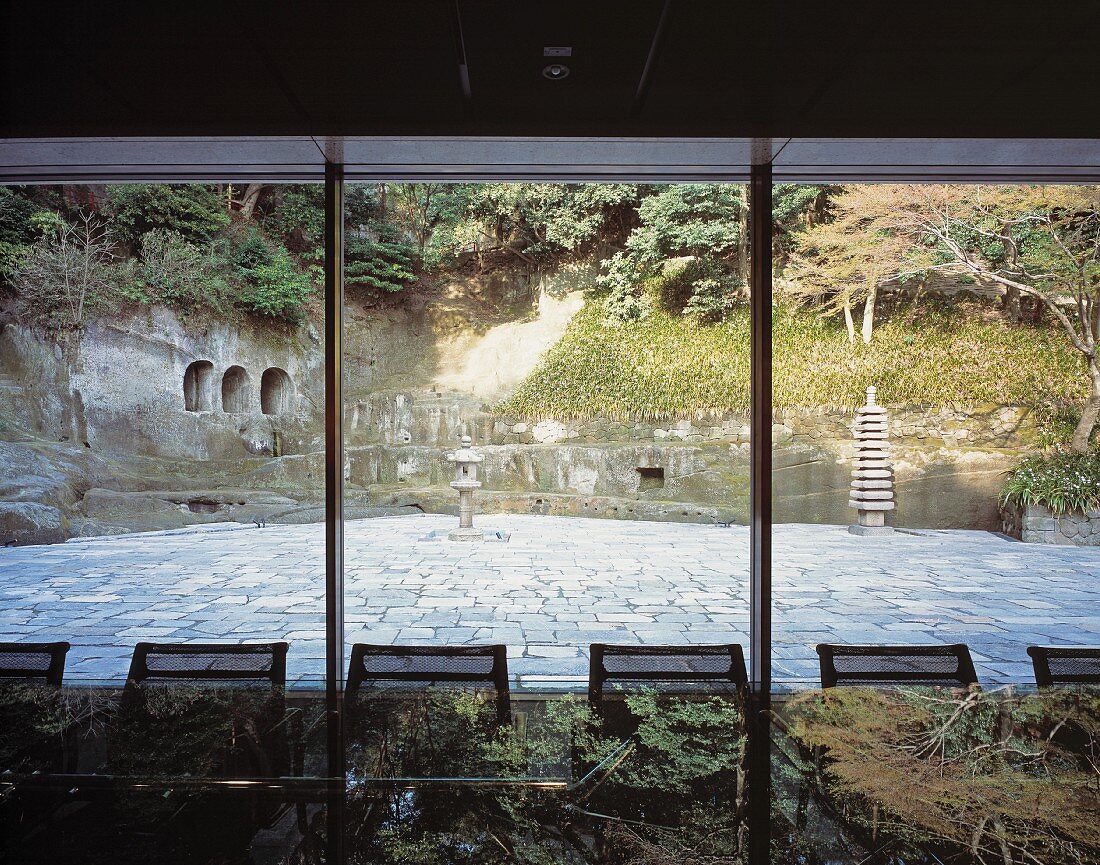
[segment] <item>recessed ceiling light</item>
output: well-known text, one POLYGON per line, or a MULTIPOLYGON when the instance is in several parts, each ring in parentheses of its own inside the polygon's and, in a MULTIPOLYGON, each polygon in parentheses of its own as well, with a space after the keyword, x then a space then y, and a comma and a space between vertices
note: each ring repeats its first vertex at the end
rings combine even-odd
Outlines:
POLYGON ((547 65, 543 69, 543 76, 548 79, 553 80, 560 80, 568 77, 571 69, 563 64, 555 63, 547 65))

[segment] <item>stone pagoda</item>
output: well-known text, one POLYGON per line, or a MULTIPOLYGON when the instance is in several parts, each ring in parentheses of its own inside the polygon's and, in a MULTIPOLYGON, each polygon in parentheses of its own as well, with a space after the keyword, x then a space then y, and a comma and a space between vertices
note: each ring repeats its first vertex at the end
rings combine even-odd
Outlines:
POLYGON ((853 431, 855 436, 856 462, 851 486, 849 506, 858 510, 858 523, 849 527, 849 532, 856 535, 880 535, 892 533, 893 529, 885 525, 885 512, 895 509, 893 466, 890 459, 889 428, 887 410, 876 404, 876 387, 867 388, 866 404, 857 410, 853 431))
POLYGON ((460 448, 447 456, 447 460, 455 464, 455 479, 449 485, 459 492, 459 527, 449 533, 448 538, 452 541, 478 542, 485 539, 482 531, 473 527, 473 491, 483 486, 477 478, 478 466, 485 458, 472 448, 471 438, 463 435, 460 448))

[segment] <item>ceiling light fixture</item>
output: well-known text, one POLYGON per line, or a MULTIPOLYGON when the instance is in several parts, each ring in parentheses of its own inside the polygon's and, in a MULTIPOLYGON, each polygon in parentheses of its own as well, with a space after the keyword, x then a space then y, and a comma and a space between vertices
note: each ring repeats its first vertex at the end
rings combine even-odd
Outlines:
POLYGON ((555 63, 544 66, 542 74, 546 78, 552 80, 560 80, 568 77, 571 69, 563 64, 555 63))

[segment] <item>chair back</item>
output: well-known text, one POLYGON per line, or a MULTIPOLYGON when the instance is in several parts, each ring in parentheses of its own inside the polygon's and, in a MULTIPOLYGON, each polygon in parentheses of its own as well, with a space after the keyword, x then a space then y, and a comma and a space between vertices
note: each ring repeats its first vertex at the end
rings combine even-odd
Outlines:
POLYGON ((602 700, 605 684, 614 682, 667 683, 731 682, 740 689, 747 686, 747 671, 742 648, 739 644, 697 645, 688 646, 678 645, 630 645, 592 644, 590 648, 589 699, 596 706, 602 700))
POLYGON ((67 641, 44 643, 0 643, 0 682, 17 680, 32 682, 38 680, 59 688, 62 684, 67 653, 71 646, 67 641))
POLYGON ((978 683, 968 646, 961 644, 924 646, 920 645, 854 645, 818 644, 817 649, 820 660, 821 684, 823 688, 842 686, 866 686, 900 684, 960 687, 978 683))
POLYGON ((399 646, 356 643, 352 648, 348 678, 345 688, 345 698, 352 701, 367 682, 404 683, 491 683, 496 693, 498 716, 503 724, 510 723, 511 714, 508 677, 507 650, 506 645, 447 646, 399 646))
POLYGON ((1067 684, 1100 684, 1100 646, 1034 646, 1027 647, 1027 652, 1032 659, 1036 683, 1040 687, 1067 684))
POLYGON ((286 681, 286 656, 289 643, 279 642, 247 644, 177 644, 140 642, 135 646, 127 681, 127 687, 149 681, 154 682, 178 681, 213 685, 237 683, 266 682, 272 687, 284 688, 286 681))

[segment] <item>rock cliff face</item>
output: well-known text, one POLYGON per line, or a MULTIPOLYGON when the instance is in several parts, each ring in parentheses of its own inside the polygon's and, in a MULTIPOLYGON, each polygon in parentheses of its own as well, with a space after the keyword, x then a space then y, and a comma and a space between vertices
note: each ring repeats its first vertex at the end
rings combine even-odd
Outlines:
MULTIPOLYGON (((252 323, 201 324, 157 308, 139 316, 91 322, 80 338, 50 339, 8 319, 0 329, 0 542, 52 542, 79 535, 165 528, 221 520, 303 521, 323 518, 323 341, 318 322, 284 329, 252 323)), ((576 282, 557 274, 555 285, 522 275, 509 279, 496 275, 470 277, 406 299, 401 307, 377 307, 349 297, 345 327, 348 512, 363 516, 394 507, 451 512, 457 503, 444 454, 466 433, 485 451, 484 490, 477 497, 490 509, 642 519, 738 522, 748 518, 749 432, 747 415, 681 417, 658 422, 507 417, 493 411, 564 332, 581 301, 576 282)), ((1034 420, 1020 408, 997 406, 957 406, 945 408, 891 407, 891 439, 895 444, 899 526, 998 529, 996 500, 1002 474, 1035 439, 1034 420)), ((852 459, 850 413, 823 409, 777 411, 774 428, 776 521, 849 523, 847 497, 852 459)))
POLYGON ((192 460, 236 459, 260 453, 289 453, 316 450, 321 440, 316 422, 323 382, 323 356, 320 336, 311 324, 296 330, 267 329, 255 326, 220 324, 198 327, 186 324, 167 309, 153 309, 147 317, 89 322, 84 332, 56 342, 13 322, 0 329, 0 359, 5 374, 20 386, 22 399, 12 406, 9 423, 17 429, 44 440, 73 442, 101 454, 192 460), (198 401, 190 401, 187 386, 193 382, 192 365, 204 367, 198 401), (272 389, 278 390, 280 399, 270 400, 272 389))
MULTIPOLYGON (((82 333, 58 338, 36 333, 14 321, 5 321, 0 329, 0 432, 5 480, 0 492, 0 542, 49 542, 75 535, 174 527, 212 519, 251 518, 245 499, 258 498, 257 508, 271 504, 271 491, 255 490, 232 510, 230 499, 181 493, 175 501, 142 496, 147 490, 235 487, 232 478, 264 460, 319 451, 323 441, 318 405, 322 405, 323 353, 317 329, 308 324, 294 330, 247 324, 200 325, 183 321, 166 309, 152 309, 147 315, 90 322, 82 333)), ((321 479, 312 484, 297 484, 294 491, 319 498, 321 479)))

